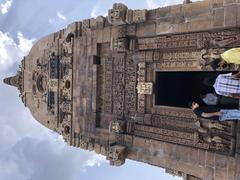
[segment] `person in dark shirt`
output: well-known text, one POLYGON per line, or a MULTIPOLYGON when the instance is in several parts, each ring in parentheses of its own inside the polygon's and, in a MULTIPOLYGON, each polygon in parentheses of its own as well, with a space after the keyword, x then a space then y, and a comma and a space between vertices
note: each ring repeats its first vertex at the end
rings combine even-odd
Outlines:
POLYGON ((213 106, 199 106, 199 104, 193 101, 191 101, 190 103, 189 101, 189 106, 198 117, 203 118, 214 120, 224 121, 227 120, 240 120, 240 110, 236 109, 220 109, 219 107, 213 106))

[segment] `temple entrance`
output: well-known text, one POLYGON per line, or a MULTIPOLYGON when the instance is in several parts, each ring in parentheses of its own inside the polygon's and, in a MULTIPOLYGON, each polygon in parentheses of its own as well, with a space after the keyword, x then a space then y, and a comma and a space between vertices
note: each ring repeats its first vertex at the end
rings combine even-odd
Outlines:
MULTIPOLYGON (((177 107, 181 107, 185 108, 188 107, 188 102, 192 100, 197 102, 202 105, 206 105, 202 100, 201 95, 204 95, 208 93, 215 93, 214 89, 210 84, 209 86, 209 81, 215 81, 216 77, 220 74, 224 73, 228 73, 230 72, 203 71, 192 71, 188 72, 156 72, 155 100, 155 105, 168 106, 177 107)), ((227 99, 227 103, 219 105, 223 108, 238 108, 238 100, 226 97, 223 99, 227 99)))

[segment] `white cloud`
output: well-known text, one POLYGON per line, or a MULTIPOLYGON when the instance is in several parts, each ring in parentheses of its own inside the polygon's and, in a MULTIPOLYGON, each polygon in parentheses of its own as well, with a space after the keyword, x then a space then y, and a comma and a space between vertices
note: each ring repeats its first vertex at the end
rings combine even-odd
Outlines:
POLYGON ((54 20, 51 18, 49 18, 48 21, 50 24, 53 24, 54 20))
POLYGON ((59 12, 58 11, 57 16, 58 18, 65 21, 66 19, 66 17, 64 15, 59 12))
MULTIPOLYGON (((105 157, 96 154, 92 152, 84 151, 78 148, 71 147, 66 145, 62 137, 54 132, 47 129, 33 119, 29 111, 25 109, 22 105, 13 105, 11 110, 15 112, 9 115, 8 112, 2 112, 0 116, 0 142, 4 144, 0 148, 0 178, 6 180, 11 180, 15 179, 20 180, 67 180, 76 180, 78 176, 89 168, 94 166, 98 166, 105 162, 106 162, 105 157)), ((12 97, 8 98, 8 103, 18 100, 16 96, 12 95, 12 97)), ((3 90, 4 87, 0 86, 1 94, 10 93, 3 90)))
MULTIPOLYGON (((29 110, 25 108, 18 96, 18 93, 15 88, 4 85, 0 80, 0 98, 2 103, 0 103, 0 109, 4 109, 0 115, 0 141, 2 144, 0 147, 0 179, 9 180, 58 180, 76 180, 79 175, 89 167, 98 166, 104 162, 105 162, 105 158, 94 153, 71 147, 65 144, 62 137, 54 132, 44 127, 33 118, 29 110)), ((0 31, 0 79, 4 78, 5 74, 10 74, 11 69, 16 69, 11 67, 16 64, 20 64, 22 57, 28 53, 33 44, 34 40, 25 38, 21 32, 17 33, 16 41, 7 33, 0 31)))
POLYGON ((108 12, 106 12, 105 14, 104 12, 104 17, 108 16, 108 12))
POLYGON ((49 23, 52 24, 58 24, 64 22, 62 21, 67 21, 67 19, 62 13, 58 12, 57 13, 54 17, 50 17, 48 20, 49 23))
POLYGON ((9 33, 5 33, 1 31, 0 32, 0 71, 1 71, 5 70, 11 66, 16 62, 20 60, 25 55, 26 55, 32 46, 34 39, 29 39, 25 38, 21 32, 18 32, 17 36, 18 42, 15 42, 9 33))
POLYGON ((1 4, 0 5, 0 11, 2 14, 6 14, 11 6, 12 6, 12 2, 14 1, 11 0, 6 0, 1 4))
POLYGON ((95 5, 91 11, 91 14, 90 14, 92 18, 96 18, 98 15, 97 16, 97 12, 99 9, 99 5, 97 3, 96 7, 95 5))
POLYGON ((159 3, 158 5, 154 0, 146 0, 148 8, 148 9, 152 9, 157 8, 159 7, 159 3))
POLYGON ((22 52, 23 54, 27 54, 30 50, 33 44, 34 40, 35 39, 26 39, 21 32, 18 32, 17 36, 19 41, 18 46, 18 47, 22 52))

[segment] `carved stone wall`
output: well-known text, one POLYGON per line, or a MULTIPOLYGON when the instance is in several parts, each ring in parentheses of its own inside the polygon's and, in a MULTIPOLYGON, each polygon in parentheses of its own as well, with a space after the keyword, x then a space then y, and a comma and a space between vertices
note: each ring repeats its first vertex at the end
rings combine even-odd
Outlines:
MULTIPOLYGON (((173 174, 184 176, 189 179, 222 179, 239 179, 239 168, 236 164, 239 160, 238 154, 240 149, 238 141, 239 129, 233 121, 222 123, 196 118, 190 109, 186 108, 159 106, 155 104, 155 73, 161 71, 213 71, 209 65, 212 60, 228 49, 240 46, 240 37, 239 32, 240 18, 239 13, 240 5, 238 1, 216 0, 208 0, 199 2, 147 10, 132 10, 121 4, 115 4, 106 18, 101 16, 73 23, 66 28, 55 33, 41 40, 32 49, 30 55, 23 60, 21 71, 21 78, 5 80, 14 85, 20 86, 21 97, 36 118, 46 126, 60 133, 69 144, 104 155, 109 159, 112 165, 122 165, 127 158, 166 168, 173 174)), ((231 65, 217 71, 230 71, 239 69, 237 65, 231 65)))

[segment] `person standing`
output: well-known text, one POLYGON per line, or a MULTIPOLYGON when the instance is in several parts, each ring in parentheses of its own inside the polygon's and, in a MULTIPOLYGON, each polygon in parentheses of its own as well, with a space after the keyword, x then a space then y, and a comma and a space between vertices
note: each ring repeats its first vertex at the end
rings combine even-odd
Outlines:
POLYGON ((226 74, 222 74, 218 75, 213 86, 215 90, 215 92, 219 95, 226 96, 239 99, 240 97, 240 73, 235 74, 233 75, 232 73, 228 73, 226 74))
POLYGON ((228 120, 240 120, 240 110, 236 109, 222 109, 218 107, 214 106, 199 106, 199 104, 193 101, 191 101, 190 103, 189 101, 189 106, 193 111, 196 116, 202 118, 213 120, 223 121, 228 120))
POLYGON ((208 57, 213 60, 208 64, 212 67, 213 70, 217 70, 219 68, 223 68, 227 66, 229 64, 235 64, 239 65, 240 63, 240 48, 233 48, 231 49, 230 49, 219 55, 213 54, 212 54, 209 56, 208 57))

